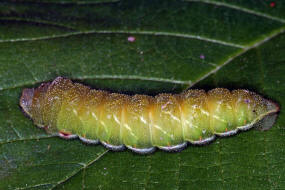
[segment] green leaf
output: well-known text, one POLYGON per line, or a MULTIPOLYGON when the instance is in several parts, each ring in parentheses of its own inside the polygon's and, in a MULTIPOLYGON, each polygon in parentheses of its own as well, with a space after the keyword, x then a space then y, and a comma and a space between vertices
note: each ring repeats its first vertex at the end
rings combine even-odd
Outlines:
POLYGON ((0 164, 0 189, 260 189, 285 189, 285 166, 284 162, 285 150, 285 117, 283 109, 285 105, 285 1, 255 1, 241 0, 237 1, 215 0, 154 0, 150 1, 114 0, 1 0, 0 5, 0 164), (44 82, 53 80, 56 76, 63 76, 82 82, 95 88, 131 94, 142 93, 153 95, 163 92, 178 93, 188 88, 202 88, 206 90, 217 87, 223 87, 231 89, 244 88, 254 91, 276 102, 282 107, 277 121, 273 128, 265 132, 253 130, 228 138, 219 138, 208 146, 191 146, 179 153, 168 153, 159 150, 152 154, 146 156, 135 154, 128 150, 121 152, 111 152, 100 145, 92 146, 84 144, 78 140, 65 140, 49 136, 42 130, 34 126, 31 120, 24 116, 18 104, 21 91, 26 87, 35 87, 44 82), (134 36, 134 41, 127 39, 134 36))

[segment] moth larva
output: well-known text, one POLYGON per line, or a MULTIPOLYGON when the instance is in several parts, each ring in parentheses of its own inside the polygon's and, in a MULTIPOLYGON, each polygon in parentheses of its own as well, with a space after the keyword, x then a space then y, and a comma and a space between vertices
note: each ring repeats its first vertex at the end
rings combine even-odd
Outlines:
POLYGON ((227 136, 235 134, 240 130, 246 130, 254 126, 257 126, 262 129, 267 129, 272 126, 276 118, 279 109, 278 105, 252 92, 245 90, 236 90, 230 91, 226 89, 220 88, 213 89, 206 93, 204 90, 189 90, 179 94, 160 94, 154 97, 143 95, 137 95, 131 96, 92 89, 79 83, 74 83, 70 80, 58 76, 53 82, 41 84, 37 89, 24 89, 20 100, 20 104, 23 109, 33 120, 36 125, 40 127, 44 127, 48 133, 57 134, 61 137, 66 138, 73 138, 78 136, 84 142, 96 144, 100 142, 106 147, 113 150, 120 150, 126 147, 137 153, 149 153, 154 151, 156 147, 168 151, 175 151, 186 147, 188 141, 193 144, 204 144, 210 142, 217 136, 227 136))

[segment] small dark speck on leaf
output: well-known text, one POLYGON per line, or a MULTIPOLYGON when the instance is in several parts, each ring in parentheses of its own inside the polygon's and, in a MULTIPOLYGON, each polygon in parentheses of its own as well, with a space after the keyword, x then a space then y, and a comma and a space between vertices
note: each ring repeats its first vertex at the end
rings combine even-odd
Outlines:
POLYGON ((270 8, 271 6, 272 8, 276 6, 276 3, 275 2, 271 2, 270 4, 270 8))
POLYGON ((128 39, 129 42, 133 42, 137 39, 133 36, 129 36, 128 39))

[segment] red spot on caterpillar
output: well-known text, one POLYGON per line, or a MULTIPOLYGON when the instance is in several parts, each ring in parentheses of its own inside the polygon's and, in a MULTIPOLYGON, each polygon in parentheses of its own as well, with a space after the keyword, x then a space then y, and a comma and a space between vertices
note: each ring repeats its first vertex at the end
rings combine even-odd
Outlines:
POLYGON ((226 127, 225 131, 227 132, 228 130, 226 127))
POLYGON ((133 42, 137 39, 133 36, 129 36, 128 39, 129 42, 133 42))
POLYGON ((67 132, 59 131, 59 136, 60 136, 64 138, 69 138, 72 134, 67 132))
POLYGON ((270 8, 271 6, 272 8, 276 6, 276 3, 275 2, 271 2, 270 4, 270 8))
POLYGON ((200 135, 200 141, 202 141, 202 137, 200 135))
POLYGON ((244 120, 244 124, 246 124, 246 122, 248 121, 244 120))

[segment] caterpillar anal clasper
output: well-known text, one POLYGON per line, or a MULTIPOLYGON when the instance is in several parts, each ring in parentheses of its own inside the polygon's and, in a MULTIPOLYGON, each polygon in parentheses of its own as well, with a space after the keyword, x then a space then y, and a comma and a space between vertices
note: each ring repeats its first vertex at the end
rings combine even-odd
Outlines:
POLYGON ((70 80, 62 77, 57 77, 53 82, 41 84, 38 88, 33 89, 24 89, 20 100, 20 104, 25 113, 34 121, 35 125, 45 128, 48 133, 52 134, 56 134, 63 138, 72 138, 79 137, 83 142, 95 144, 100 142, 106 147, 113 150, 121 150, 126 147, 138 153, 149 153, 154 151, 156 147, 163 150, 170 151, 175 151, 183 149, 188 143, 197 144, 204 144, 210 142, 217 136, 227 136, 235 134, 240 130, 246 130, 252 127, 257 126, 262 129, 269 129, 273 125, 280 107, 273 102, 247 90, 236 90, 230 91, 223 88, 217 88, 206 92, 203 90, 189 90, 179 94, 160 94, 154 97, 145 95, 136 95, 132 96, 92 89, 79 83, 74 83, 70 80))

